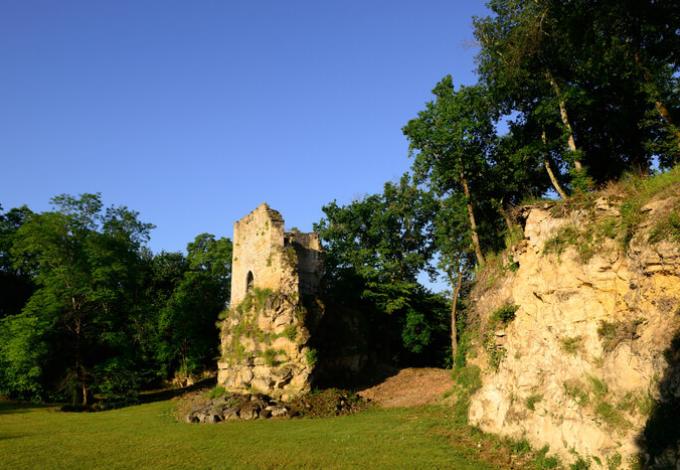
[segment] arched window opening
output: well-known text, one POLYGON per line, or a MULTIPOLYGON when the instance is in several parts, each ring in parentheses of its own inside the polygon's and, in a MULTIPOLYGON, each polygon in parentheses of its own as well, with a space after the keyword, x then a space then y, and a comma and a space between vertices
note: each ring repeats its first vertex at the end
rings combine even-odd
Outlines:
POLYGON ((252 271, 249 271, 247 275, 246 286, 246 292, 248 292, 252 289, 254 281, 254 277, 252 271))

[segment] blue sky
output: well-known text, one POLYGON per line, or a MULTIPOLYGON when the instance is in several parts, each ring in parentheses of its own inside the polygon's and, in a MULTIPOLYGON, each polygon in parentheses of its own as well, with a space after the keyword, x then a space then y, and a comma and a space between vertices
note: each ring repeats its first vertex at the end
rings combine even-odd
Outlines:
POLYGON ((288 226, 308 230, 322 216, 321 206, 335 198, 342 203, 382 189, 384 181, 397 178, 411 165, 401 127, 424 106, 436 81, 449 72, 457 84, 475 83, 471 16, 486 14, 482 1, 183 1, 4 0, 0 5, 0 203, 6 209, 27 203, 33 210, 48 210, 50 197, 62 193, 102 192, 105 204, 125 205, 140 212, 142 220, 156 224, 151 243, 153 250, 182 250, 197 233, 210 232, 220 236, 231 236, 233 222, 264 201, 282 212, 288 226))

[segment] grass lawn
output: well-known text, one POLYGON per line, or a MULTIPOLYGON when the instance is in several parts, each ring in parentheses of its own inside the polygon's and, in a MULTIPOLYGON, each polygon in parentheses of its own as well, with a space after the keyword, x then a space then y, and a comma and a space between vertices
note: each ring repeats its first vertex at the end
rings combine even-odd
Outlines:
POLYGON ((27 407, 0 401, 0 468, 16 469, 171 468, 412 468, 485 469, 502 467, 500 456, 505 454, 499 443, 465 429, 458 429, 454 426, 450 408, 438 406, 395 409, 371 409, 356 415, 334 418, 230 422, 213 425, 192 425, 176 422, 172 415, 173 402, 164 401, 97 413, 63 413, 51 407, 27 407))

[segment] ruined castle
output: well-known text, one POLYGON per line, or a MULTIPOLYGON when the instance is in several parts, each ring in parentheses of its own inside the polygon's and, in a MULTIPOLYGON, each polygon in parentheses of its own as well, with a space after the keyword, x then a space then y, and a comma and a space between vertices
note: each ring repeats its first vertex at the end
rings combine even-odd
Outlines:
POLYGON ((285 400, 310 391, 311 376, 317 361, 317 351, 309 346, 310 330, 322 314, 322 308, 316 299, 322 272, 321 246, 315 233, 302 233, 296 230, 285 232, 282 215, 265 204, 261 205, 234 224, 233 243, 234 241, 230 308, 221 328, 221 357, 218 363, 218 383, 228 390, 235 392, 262 393, 285 400))

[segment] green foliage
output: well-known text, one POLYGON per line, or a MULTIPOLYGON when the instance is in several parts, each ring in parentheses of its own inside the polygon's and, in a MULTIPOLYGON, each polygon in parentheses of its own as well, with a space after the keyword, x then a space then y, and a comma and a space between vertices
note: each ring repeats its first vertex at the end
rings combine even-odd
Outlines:
POLYGON ((498 371, 500 365, 503 360, 507 355, 507 351, 505 348, 498 346, 487 346, 488 357, 489 365, 493 371, 498 371))
POLYGON ((604 401, 602 401, 596 404, 595 410, 596 416, 609 427, 616 429, 624 429, 631 424, 625 418, 620 411, 616 409, 613 405, 604 401))
POLYGON ((431 293, 418 282, 418 275, 424 271, 432 271, 430 264, 433 253, 433 219, 438 205, 431 194, 420 189, 406 174, 398 183, 387 183, 382 193, 371 195, 342 207, 333 202, 323 207, 325 216, 315 227, 325 249, 326 287, 325 297, 328 301, 363 312, 370 323, 370 329, 365 332, 375 351, 394 357, 404 364, 443 363, 448 355, 450 328, 449 300, 441 295, 431 293))
POLYGON ((485 329, 483 344, 488 356, 489 365, 494 371, 498 371, 499 366, 507 354, 506 349, 496 343, 496 329, 505 327, 514 320, 516 312, 520 306, 511 304, 507 304, 500 307, 495 311, 490 314, 488 322, 485 329))
POLYGON ((589 459, 584 459, 583 457, 579 456, 578 456, 577 460, 573 463, 569 465, 569 469, 572 470, 587 470, 591 468, 591 464, 589 459))
POLYGON ((523 455, 527 454, 531 452, 531 446, 529 442, 525 438, 509 442, 509 447, 512 453, 519 455, 523 455))
POLYGON ((588 376, 589 381, 592 389, 594 393, 597 398, 601 399, 605 397, 608 391, 608 387, 605 382, 598 378, 593 376, 588 376))
POLYGON ((543 398, 543 394, 533 394, 528 397, 527 398, 525 402, 527 409, 528 409, 534 412, 536 403, 540 402, 543 398))
POLYGON ((572 398, 578 405, 583 407, 588 405, 590 402, 590 397, 584 386, 580 381, 572 380, 568 380, 563 383, 564 390, 566 395, 572 398))
POLYGON ((622 457, 620 453, 616 452, 606 458, 607 469, 610 470, 614 470, 619 469, 622 463, 622 457))
POLYGON ((519 305, 507 304, 501 307, 492 313, 490 317, 490 321, 494 323, 501 323, 505 325, 509 324, 515 317, 516 312, 519 308, 519 305))
MULTIPOLYGON (((276 357, 284 351, 276 350, 271 348, 267 348, 262 354, 266 365, 271 367, 279 364, 276 357)), ((316 362, 316 358, 314 358, 314 363, 309 363, 309 356, 307 356, 308 360, 308 363, 312 368, 316 362)))
POLYGON ((482 386, 481 377, 481 369, 477 366, 471 365, 460 368, 454 369, 452 373, 452 377, 455 383, 453 395, 456 399, 453 409, 453 422, 458 425, 463 425, 468 423, 468 411, 470 403, 470 397, 482 386))
MULTIPOLYGON (((645 214, 641 208, 654 198, 661 198, 670 193, 680 184, 680 165, 664 173, 645 178, 630 176, 620 182, 621 191, 626 196, 620 208, 622 223, 621 221, 622 241, 623 245, 626 249, 639 224, 644 220, 645 214)), ((660 240, 668 236, 673 237, 673 213, 670 213, 667 220, 662 218, 652 230, 650 235, 652 240, 660 240)))
POLYGON ((209 399, 213 399, 218 398, 225 395, 226 391, 224 387, 218 385, 213 388, 206 394, 209 399))
POLYGON ((617 405, 617 409, 632 414, 637 413, 643 416, 649 416, 653 410, 656 403, 655 399, 647 392, 637 392, 639 393, 627 392, 617 405))
POLYGON ((607 352, 613 351, 622 341, 633 340, 639 337, 637 330, 640 325, 644 322, 642 319, 634 319, 636 320, 624 321, 617 321, 609 322, 605 320, 601 321, 597 331, 602 342, 603 350, 607 352))
POLYGON ((0 280, 5 288, 4 273, 29 276, 32 287, 30 298, 12 311, 0 312, 0 393, 15 397, 71 401, 91 406, 94 395, 106 401, 101 408, 134 401, 139 389, 179 375, 186 376, 211 366, 217 351, 217 338, 214 323, 229 297, 231 242, 227 239, 216 240, 211 234, 201 234, 188 246, 188 255, 162 252, 153 256, 145 245, 153 226, 139 221, 137 213, 124 207, 104 207, 99 194, 85 194, 78 197, 64 195, 53 198, 54 210, 35 214, 24 208, 0 215, 0 280))
POLYGON ((560 339, 560 346, 563 351, 569 354, 575 355, 582 349, 582 345, 583 339, 581 336, 576 336, 574 337, 564 337, 560 339))
POLYGON ((680 243, 680 210, 674 210, 655 224, 649 236, 649 243, 657 243, 663 240, 672 241, 676 243, 680 243))
POLYGON ((295 341, 298 333, 297 329, 294 325, 290 325, 285 327, 284 331, 282 332, 282 336, 290 340, 291 341, 295 341))
POLYGON ((538 470, 543 470, 559 468, 561 467, 561 464, 559 458, 555 456, 548 456, 549 448, 548 446, 545 446, 536 452, 532 463, 534 468, 538 470))
POLYGON ((318 354, 317 350, 313 348, 309 348, 306 352, 305 354, 305 358, 308 366, 312 368, 317 364, 318 358, 318 354))
POLYGON ((652 158, 659 156, 662 167, 671 167, 678 157, 678 134, 671 118, 661 118, 660 105, 677 106, 677 78, 672 71, 676 70, 678 42, 677 35, 669 31, 680 16, 675 4, 654 2, 636 6, 580 1, 572 2, 493 0, 488 3, 491 15, 474 19, 475 35, 481 47, 478 59, 480 80, 487 87, 500 114, 516 116, 511 125, 511 134, 519 136, 529 135, 537 142, 543 137, 543 149, 525 137, 524 153, 530 154, 540 149, 555 168, 569 171, 572 191, 587 191, 592 186, 620 176, 626 169, 641 172, 649 168, 652 158), (604 116, 602 109, 617 109, 616 116, 604 116), (586 171, 576 171, 576 161, 584 164, 586 171), (628 80, 611 80, 624 75, 628 80))

